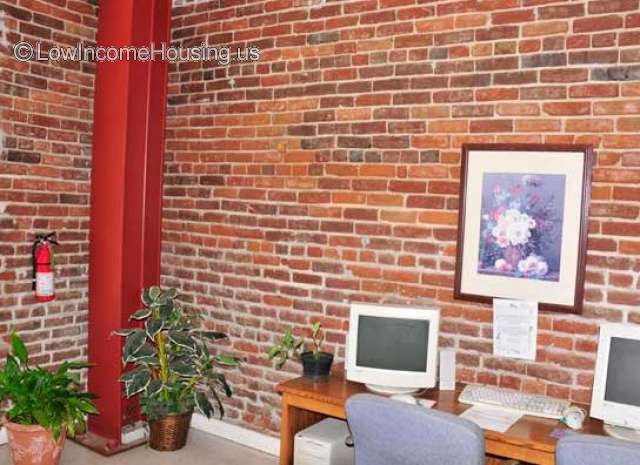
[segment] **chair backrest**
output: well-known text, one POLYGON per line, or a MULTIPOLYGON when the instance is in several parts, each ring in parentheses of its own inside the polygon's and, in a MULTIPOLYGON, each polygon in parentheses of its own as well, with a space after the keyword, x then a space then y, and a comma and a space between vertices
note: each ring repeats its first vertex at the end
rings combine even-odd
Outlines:
POLYGON ((559 440, 556 450, 556 465, 635 465, 640 464, 640 444, 620 440, 601 436, 576 434, 563 437, 559 440))
POLYGON ((350 398, 346 405, 348 423, 352 433, 355 449, 355 465, 483 465, 485 460, 485 444, 483 432, 477 425, 453 415, 369 394, 360 394, 350 398))

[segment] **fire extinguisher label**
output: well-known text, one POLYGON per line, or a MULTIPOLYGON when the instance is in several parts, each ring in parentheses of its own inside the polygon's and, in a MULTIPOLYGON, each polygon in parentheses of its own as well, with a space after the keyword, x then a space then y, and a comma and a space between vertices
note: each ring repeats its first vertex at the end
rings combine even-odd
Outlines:
POLYGON ((54 282, 53 284, 54 272, 40 272, 36 274, 36 295, 41 296, 50 296, 54 294, 54 282))

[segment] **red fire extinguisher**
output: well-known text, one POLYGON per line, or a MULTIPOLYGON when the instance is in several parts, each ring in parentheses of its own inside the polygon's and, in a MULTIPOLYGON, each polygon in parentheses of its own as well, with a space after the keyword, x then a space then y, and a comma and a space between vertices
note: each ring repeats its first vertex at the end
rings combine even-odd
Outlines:
POLYGON ((32 247, 33 275, 32 286, 35 293, 36 300, 39 302, 48 302, 55 299, 54 277, 53 266, 53 254, 51 245, 59 245, 55 238, 55 232, 52 233, 44 235, 37 235, 32 247))

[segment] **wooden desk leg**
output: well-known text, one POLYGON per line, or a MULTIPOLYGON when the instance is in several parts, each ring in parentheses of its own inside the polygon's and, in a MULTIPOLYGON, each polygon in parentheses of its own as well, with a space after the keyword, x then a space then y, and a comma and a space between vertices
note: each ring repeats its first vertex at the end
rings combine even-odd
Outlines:
POLYGON ((295 415, 296 417, 295 407, 288 405, 288 404, 283 396, 282 407, 280 442, 280 465, 293 465, 294 441, 294 437, 296 433, 294 430, 295 415))
POLYGON ((286 394, 284 394, 282 401, 282 410, 280 440, 280 465, 294 465, 294 442, 295 434, 309 426, 318 422, 327 417, 321 414, 298 408, 293 406, 288 403, 286 394))

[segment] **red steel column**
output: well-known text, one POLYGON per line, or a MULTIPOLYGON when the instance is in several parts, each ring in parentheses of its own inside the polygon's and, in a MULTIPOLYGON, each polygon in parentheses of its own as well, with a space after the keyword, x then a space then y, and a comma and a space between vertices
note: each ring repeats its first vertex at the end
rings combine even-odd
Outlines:
MULTIPOLYGON (((97 64, 94 106, 94 131, 91 188, 90 257, 89 272, 89 361, 95 365, 89 372, 89 390, 100 396, 96 403, 101 414, 90 419, 88 431, 119 445, 122 427, 138 418, 137 405, 122 398, 122 387, 118 380, 124 370, 120 361, 122 339, 111 334, 114 330, 127 326, 129 315, 140 307, 140 288, 160 282, 160 240, 165 117, 167 98, 167 63, 159 60, 145 62, 139 61, 101 62, 97 64)), ((171 0, 120 0, 100 2, 97 42, 99 46, 114 47, 159 45, 170 42, 171 0)))

